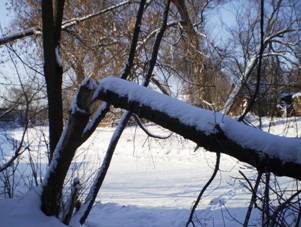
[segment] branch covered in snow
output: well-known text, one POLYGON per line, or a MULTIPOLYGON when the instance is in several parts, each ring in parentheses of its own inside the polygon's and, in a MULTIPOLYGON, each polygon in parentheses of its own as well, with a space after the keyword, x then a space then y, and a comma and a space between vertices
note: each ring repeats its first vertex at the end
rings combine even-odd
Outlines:
POLYGON ((39 28, 33 27, 34 28, 29 28, 23 31, 19 32, 9 35, 5 36, 1 38, 0 39, 0 45, 2 45, 16 40, 22 38, 34 35, 41 35, 42 33, 39 28))
MULTIPOLYGON (((128 4, 134 3, 136 2, 131 0, 127 0, 117 4, 101 10, 97 12, 86 15, 86 16, 75 18, 70 19, 63 22, 62 23, 61 29, 64 30, 73 26, 79 23, 98 16, 116 9, 124 6, 128 4)), ((19 39, 34 35, 42 35, 41 29, 36 27, 32 27, 32 28, 25 29, 24 31, 19 32, 9 35, 0 38, 0 45, 3 45, 7 43, 12 42, 19 39)))
POLYGON ((128 4, 130 4, 136 2, 131 0, 127 0, 106 8, 94 13, 89 14, 85 16, 76 18, 73 18, 69 20, 64 21, 62 24, 62 30, 63 30, 71 26, 75 25, 79 23, 87 20, 98 16, 116 9, 124 6, 128 4))
POLYGON ((290 138, 273 135, 245 125, 220 113, 198 108, 175 99, 158 93, 130 82, 123 80, 109 77, 100 81, 97 89, 94 95, 94 99, 100 99, 109 102, 114 106, 124 108, 135 113, 139 116, 150 120, 170 130, 175 132, 205 148, 209 151, 227 154, 251 165, 264 172, 272 172, 279 176, 286 176, 301 180, 301 140, 296 138, 290 138))

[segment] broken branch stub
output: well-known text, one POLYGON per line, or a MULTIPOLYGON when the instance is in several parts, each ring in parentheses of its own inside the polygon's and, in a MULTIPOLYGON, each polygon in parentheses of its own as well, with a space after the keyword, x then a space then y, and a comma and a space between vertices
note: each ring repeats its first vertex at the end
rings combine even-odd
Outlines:
POLYGON ((71 107, 69 114, 69 118, 67 123, 62 134, 54 152, 54 155, 50 165, 43 183, 42 198, 42 209, 45 214, 57 216, 60 210, 60 204, 62 192, 63 184, 68 170, 75 154, 76 150, 82 143, 81 136, 84 129, 89 121, 90 115, 90 107, 92 102, 92 98, 96 85, 94 79, 88 79, 83 81, 71 107))

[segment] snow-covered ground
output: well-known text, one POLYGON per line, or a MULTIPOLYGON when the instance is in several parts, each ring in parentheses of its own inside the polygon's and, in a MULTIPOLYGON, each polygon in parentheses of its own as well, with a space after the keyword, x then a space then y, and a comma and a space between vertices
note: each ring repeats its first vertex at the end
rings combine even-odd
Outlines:
MULTIPOLYGON (((184 226, 194 201, 201 189, 212 174, 215 163, 215 155, 200 149, 194 150, 196 145, 174 134, 167 140, 160 140, 147 137, 142 130, 133 126, 126 128, 118 145, 107 176, 98 196, 98 200, 87 221, 86 226, 91 227, 111 226, 118 227, 130 227, 153 226, 159 227, 174 226, 184 226)), ((243 185, 246 181, 241 180, 240 170, 252 178, 256 178, 256 172, 248 166, 224 155, 221 159, 220 171, 213 183, 205 193, 200 203, 196 214, 199 226, 241 226, 251 195, 243 185)), ((30 227, 37 226, 56 226, 56 220, 46 218, 39 210, 37 205, 32 202, 35 192, 31 192, 24 199, 8 200, 0 200, 0 220, 5 220, 0 222, 0 227, 26 226, 30 227), (38 217, 36 222, 19 222, 26 217, 28 221, 36 216, 38 217), (28 210, 24 204, 28 204, 32 212, 28 210)), ((69 177, 78 176, 84 181, 88 181, 100 165, 110 138, 114 130, 113 128, 98 128, 91 138, 79 149, 69 177)), ((301 125, 299 119, 282 120, 278 119, 270 126, 266 118, 263 122, 264 129, 278 135, 296 136, 301 125)), ((37 156, 35 150, 43 151, 43 142, 37 143, 36 138, 42 138, 41 132, 46 134, 47 128, 35 128, 30 130, 27 138, 32 148, 32 158, 38 160, 40 164, 37 169, 46 167, 47 160, 43 157, 37 156)), ((20 162, 20 173, 23 178, 16 190, 19 194, 23 194, 22 189, 29 184, 24 176, 32 173, 28 165, 27 154, 20 162)), ((153 125, 147 126, 151 133, 168 136, 169 132, 153 125)), ((290 187, 294 182, 287 178, 281 178, 281 188, 290 187)), ((260 226, 260 220, 255 209, 250 224, 260 226)), ((18 139, 22 130, 14 130, 9 133, 12 138, 18 139)))

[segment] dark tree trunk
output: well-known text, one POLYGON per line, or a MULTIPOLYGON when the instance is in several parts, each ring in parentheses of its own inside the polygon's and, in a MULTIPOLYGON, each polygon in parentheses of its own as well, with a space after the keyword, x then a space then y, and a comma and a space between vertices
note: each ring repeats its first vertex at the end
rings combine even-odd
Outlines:
POLYGON ((60 45, 59 46, 60 40, 61 26, 64 2, 63 0, 59 1, 60 0, 49 1, 51 0, 42 0, 42 13, 43 35, 44 64, 44 74, 46 82, 48 102, 49 133, 49 139, 50 149, 49 160, 53 159, 52 158, 55 147, 60 137, 63 127, 63 118, 62 95, 62 77, 63 71, 61 63, 58 57, 60 45))
MULTIPOLYGON (((63 71, 59 54, 60 42, 60 36, 64 2, 64 0, 42 0, 42 15, 43 37, 44 65, 44 74, 46 82, 48 102, 49 135, 50 152, 49 156, 49 160, 53 159, 53 154, 62 132, 63 126, 63 117, 62 94, 62 77, 63 71)), ((49 183, 44 189, 42 195, 42 210, 48 215, 57 215, 59 211, 58 199, 61 195, 60 190, 49 183)), ((64 178, 64 173, 61 168, 62 172, 57 172, 57 178, 64 178)), ((50 183, 53 179, 49 176, 50 183)))

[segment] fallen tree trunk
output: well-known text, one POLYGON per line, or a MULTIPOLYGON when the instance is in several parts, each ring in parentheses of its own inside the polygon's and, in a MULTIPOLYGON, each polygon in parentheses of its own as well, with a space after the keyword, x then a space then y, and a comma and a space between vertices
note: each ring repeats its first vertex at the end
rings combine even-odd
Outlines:
POLYGON ((301 180, 301 140, 296 138, 290 138, 273 135, 245 125, 220 113, 209 111, 195 107, 170 97, 161 94, 127 81, 115 78, 107 78, 100 81, 94 95, 94 100, 99 99, 106 101, 115 106, 123 108, 135 113, 140 117, 145 118, 162 126, 194 142, 199 146, 213 152, 220 152, 231 156, 239 160, 247 163, 255 167, 262 172, 272 172, 276 175, 281 176, 286 176, 301 180))

